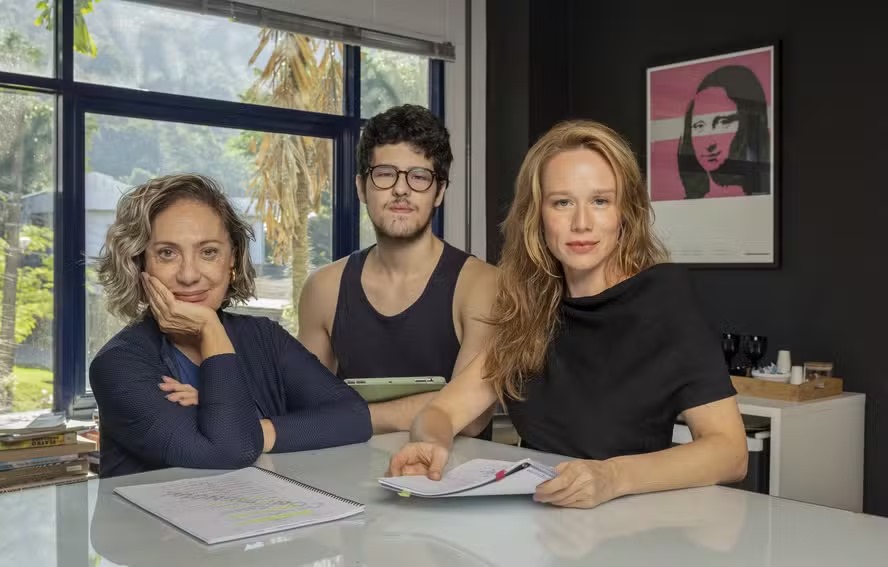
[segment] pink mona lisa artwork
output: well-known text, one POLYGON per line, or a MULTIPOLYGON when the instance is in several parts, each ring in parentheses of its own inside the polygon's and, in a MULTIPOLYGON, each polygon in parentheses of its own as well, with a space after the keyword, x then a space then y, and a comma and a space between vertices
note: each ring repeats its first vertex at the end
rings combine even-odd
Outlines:
POLYGON ((649 71, 648 95, 649 137, 649 184, 652 201, 669 201, 726 197, 740 197, 771 194, 773 183, 773 130, 771 126, 773 57, 770 48, 655 68, 649 71))

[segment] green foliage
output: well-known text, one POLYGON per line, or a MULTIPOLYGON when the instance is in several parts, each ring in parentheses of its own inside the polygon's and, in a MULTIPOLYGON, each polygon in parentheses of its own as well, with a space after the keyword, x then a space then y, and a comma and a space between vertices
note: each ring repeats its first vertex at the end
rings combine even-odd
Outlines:
MULTIPOLYGON (((26 225, 21 230, 20 241, 25 244, 23 252, 23 265, 18 269, 15 333, 15 341, 20 344, 29 337, 40 321, 53 320, 53 292, 54 278, 52 249, 53 231, 49 228, 26 225)), ((0 273, 4 273, 8 243, 0 238, 0 273)), ((0 288, 0 302, 2 302, 2 288, 0 288)))
POLYGON ((0 32, 0 67, 13 69, 28 66, 36 66, 41 63, 43 54, 41 50, 33 45, 20 33, 14 30, 4 30, 0 32))
POLYGON ((0 92, 0 162, 0 192, 6 193, 25 194, 45 189, 51 186, 54 178, 54 110, 46 95, 14 94, 10 92, 0 92), (21 176, 13 176, 15 160, 18 159, 18 154, 22 155, 21 176))
POLYGON ((53 373, 49 370, 16 366, 13 370, 14 382, 12 386, 14 397, 14 401, 11 408, 12 412, 22 412, 48 408, 52 406, 53 384, 53 373))
POLYGON ((125 117, 95 116, 93 120, 93 129, 90 135, 89 170, 107 174, 128 185, 134 185, 156 176, 180 172, 193 172, 211 176, 220 182, 230 196, 237 197, 243 196, 250 170, 249 160, 237 143, 239 136, 237 132, 229 129, 178 123, 163 122, 125 117))
MULTIPOLYGON (((75 0, 74 5, 75 12, 74 17, 74 47, 76 52, 93 57, 98 54, 98 48, 89 32, 86 20, 86 15, 94 11, 94 6, 101 0, 75 0)), ((38 26, 43 27, 48 30, 53 30, 55 25, 55 0, 39 0, 36 5, 38 15, 34 23, 38 26)))
POLYGON ((389 51, 370 49, 361 49, 361 115, 368 118, 393 106, 410 103, 428 106, 429 102, 428 85, 428 58, 389 51))

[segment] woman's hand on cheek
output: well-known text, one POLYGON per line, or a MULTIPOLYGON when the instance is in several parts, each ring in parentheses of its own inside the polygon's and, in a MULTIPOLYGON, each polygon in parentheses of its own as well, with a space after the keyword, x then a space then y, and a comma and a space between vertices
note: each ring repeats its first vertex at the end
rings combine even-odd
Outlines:
POLYGON ((171 291, 157 278, 143 272, 142 277, 143 284, 150 308, 162 332, 169 334, 192 335, 200 335, 207 323, 217 316, 213 310, 203 305, 177 300, 171 291))

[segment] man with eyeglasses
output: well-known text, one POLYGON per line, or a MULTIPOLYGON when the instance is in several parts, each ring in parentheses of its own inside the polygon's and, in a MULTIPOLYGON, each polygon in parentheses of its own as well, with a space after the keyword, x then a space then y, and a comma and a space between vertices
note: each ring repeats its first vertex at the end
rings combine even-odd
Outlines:
MULTIPOLYGON (((490 328, 484 321, 492 305, 496 286, 496 268, 440 240, 431 230, 432 217, 445 198, 452 155, 447 128, 427 109, 414 105, 402 105, 376 115, 367 122, 358 145, 356 188, 376 233, 377 243, 317 270, 307 279, 299 302, 299 340, 329 368, 344 379, 413 376, 443 376, 448 380, 466 367, 486 342, 490 328)), ((415 416, 436 393, 424 393, 389 401, 369 404, 374 433, 409 430, 415 416)), ((490 439, 492 407, 461 434, 490 439)))

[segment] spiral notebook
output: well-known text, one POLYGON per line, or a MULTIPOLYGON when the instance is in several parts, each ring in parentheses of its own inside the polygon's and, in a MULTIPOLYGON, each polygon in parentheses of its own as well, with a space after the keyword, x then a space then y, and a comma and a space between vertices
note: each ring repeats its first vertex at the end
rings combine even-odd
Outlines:
POLYGON ((484 459, 474 459, 460 465, 445 473, 441 480, 431 480, 421 475, 378 478, 378 482, 383 487, 397 492, 403 496, 437 497, 510 495, 533 494, 539 484, 555 477, 557 473, 553 468, 528 458, 515 462, 484 459))
POLYGON ((114 492, 145 510, 208 544, 212 544, 270 533, 337 520, 364 512, 364 505, 255 466, 217 475, 150 484, 116 487, 114 492))

